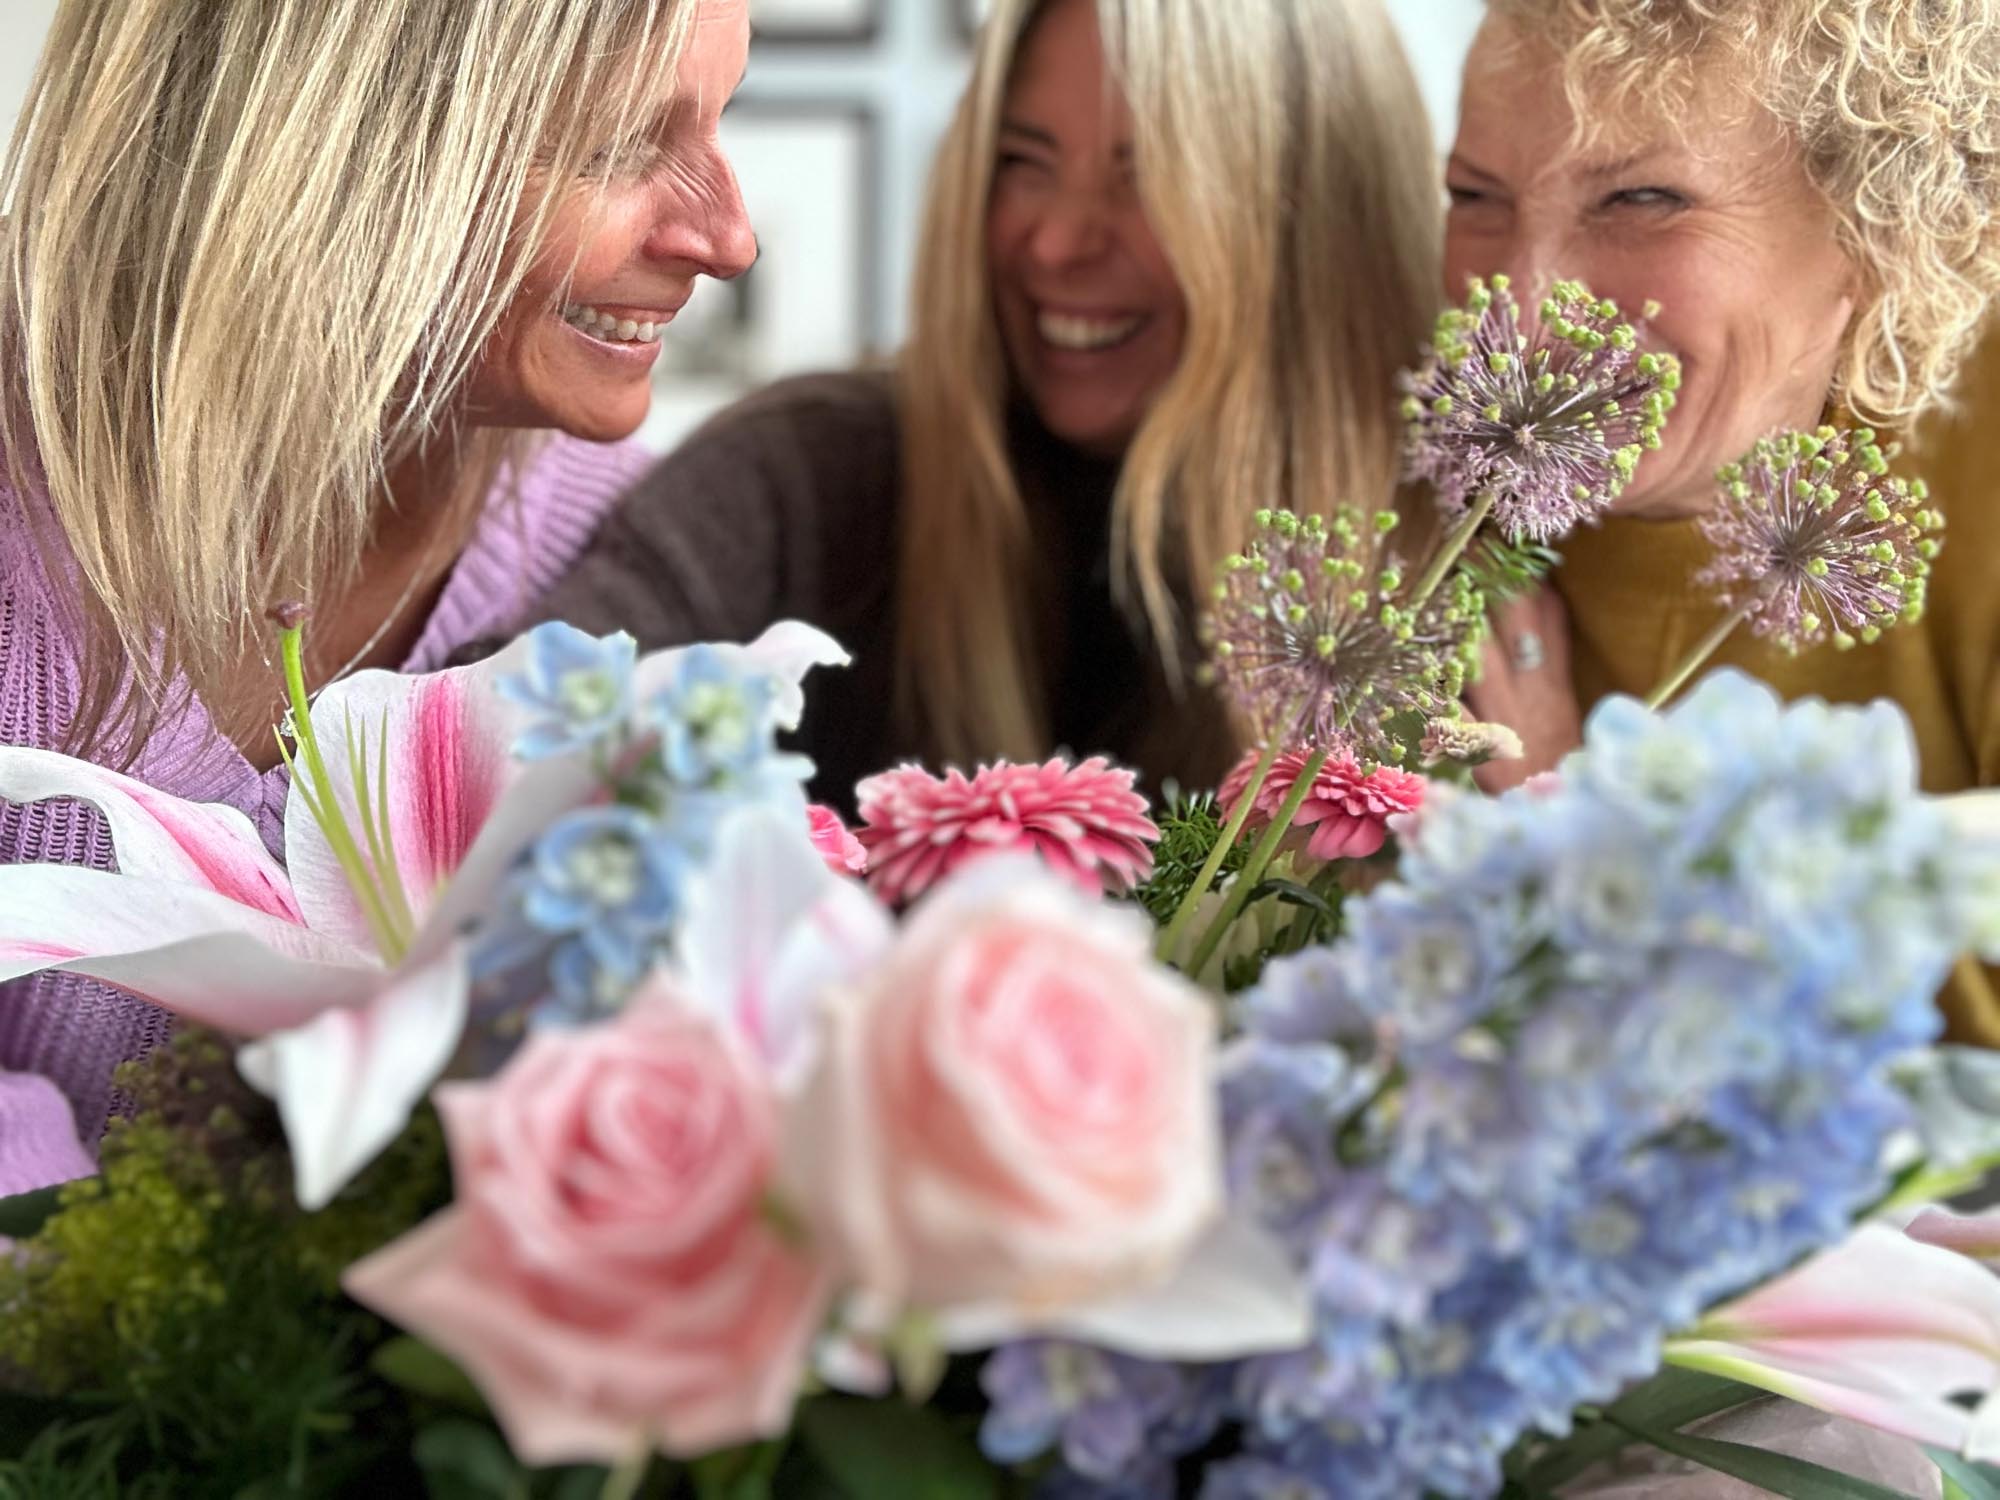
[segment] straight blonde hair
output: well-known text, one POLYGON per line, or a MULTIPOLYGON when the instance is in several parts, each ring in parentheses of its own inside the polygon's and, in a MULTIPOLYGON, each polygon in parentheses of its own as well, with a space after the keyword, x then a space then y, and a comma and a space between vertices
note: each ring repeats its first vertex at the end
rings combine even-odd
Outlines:
MULTIPOLYGON (((1188 303, 1184 353, 1127 452, 1112 505, 1113 579, 1121 600, 1148 631, 1171 681, 1180 680, 1189 604, 1205 598, 1219 562, 1244 544, 1256 509, 1272 505, 1326 515, 1341 503, 1388 504, 1400 470, 1394 372, 1413 360, 1437 307, 1441 202, 1438 159, 1419 92, 1380 0, 1095 0, 1109 67, 1131 108, 1141 201, 1188 303)), ((984 237, 1001 113, 1016 54, 1047 0, 995 0, 968 88, 938 157, 926 212, 909 343, 898 366, 905 500, 899 584, 899 712, 907 729, 953 761, 1040 755, 1048 745, 1047 688, 1032 627, 1033 539, 1003 433, 1010 382, 993 308, 984 237)))
POLYGON ((459 404, 480 352, 517 294, 553 210, 603 146, 622 140, 668 90, 690 31, 694 0, 62 0, 7 157, 0 352, 11 378, 0 413, 14 483, 45 493, 54 553, 80 577, 86 647, 82 701, 67 733, 73 747, 128 760, 172 704, 228 681, 278 598, 336 596, 355 576, 393 468, 442 453, 468 475, 497 473, 508 438, 463 432, 459 404))

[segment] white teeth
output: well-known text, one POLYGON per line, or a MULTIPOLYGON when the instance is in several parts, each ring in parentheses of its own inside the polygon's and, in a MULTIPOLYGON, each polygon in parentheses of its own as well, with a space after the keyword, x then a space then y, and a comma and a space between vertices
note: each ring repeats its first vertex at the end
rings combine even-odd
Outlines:
POLYGON ((1037 331, 1043 340, 1059 348, 1078 351, 1093 351, 1112 347, 1128 339, 1144 321, 1143 315, 1113 320, 1094 319, 1042 311, 1037 314, 1037 331))
POLYGON ((664 321, 657 322, 615 317, 585 305, 570 304, 563 307, 561 315, 564 320, 587 334, 607 342, 644 343, 655 342, 666 325, 664 321))

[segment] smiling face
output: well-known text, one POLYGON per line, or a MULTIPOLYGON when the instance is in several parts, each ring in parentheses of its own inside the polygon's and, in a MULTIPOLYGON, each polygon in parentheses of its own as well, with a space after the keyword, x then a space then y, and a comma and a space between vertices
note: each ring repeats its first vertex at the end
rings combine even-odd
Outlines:
POLYGON ((749 37, 747 0, 703 0, 670 98, 659 102, 641 138, 592 162, 592 179, 564 193, 519 293, 483 352, 468 395, 471 418, 481 425, 556 429, 603 442, 628 437, 642 422, 650 405, 651 371, 667 326, 692 293, 697 275, 729 279, 749 269, 757 249, 733 173, 719 146, 719 115, 745 70, 749 37))
POLYGON ((1134 171, 1129 109, 1108 81, 1093 0, 1052 0, 1024 37, 1005 98, 987 226, 988 259, 998 323, 1013 377, 1051 433, 1079 447, 1108 456, 1121 455, 1179 362, 1185 331, 1185 305, 1176 278, 1145 216, 1134 171))
POLYGON ((1778 125, 1709 73, 1678 120, 1604 131, 1586 144, 1576 142, 1556 55, 1491 19, 1481 30, 1467 67, 1457 141, 1448 167, 1447 288, 1458 297, 1469 275, 1511 274, 1526 303, 1557 277, 1575 278, 1635 316, 1649 299, 1662 305, 1644 341, 1681 357, 1684 381, 1659 452, 1646 457, 1618 504, 1618 513, 1665 517, 1698 514, 1712 501, 1715 470, 1777 427, 1812 427, 1820 421, 1855 304, 1856 276, 1836 237, 1836 219, 1778 125))

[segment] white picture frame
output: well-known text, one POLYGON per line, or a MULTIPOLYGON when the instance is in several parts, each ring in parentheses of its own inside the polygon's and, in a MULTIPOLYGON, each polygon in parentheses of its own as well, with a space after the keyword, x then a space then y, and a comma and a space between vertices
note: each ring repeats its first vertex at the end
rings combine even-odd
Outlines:
POLYGON ((882 0, 750 0, 750 17, 755 41, 783 45, 867 45, 880 33, 882 0))

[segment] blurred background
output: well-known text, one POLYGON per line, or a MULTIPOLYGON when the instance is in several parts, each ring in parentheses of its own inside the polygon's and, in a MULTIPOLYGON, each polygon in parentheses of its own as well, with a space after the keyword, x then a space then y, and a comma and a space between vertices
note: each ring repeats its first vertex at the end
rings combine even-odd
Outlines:
MULTIPOLYGON (((640 438, 657 449, 669 448, 710 412, 749 389, 791 372, 847 366, 894 348, 905 324, 905 297, 925 176, 966 74, 981 0, 751 0, 758 38, 744 88, 724 121, 725 134, 762 247, 758 267, 735 284, 704 283, 664 343, 655 408, 640 438)), ((1441 144, 1454 129, 1458 70, 1481 10, 1481 0, 1389 0, 1419 77, 1441 144)), ((56 0, 0 0, 0 121, 15 118, 56 0)), ((1226 6, 1231 0, 1186 0, 1226 6)))

